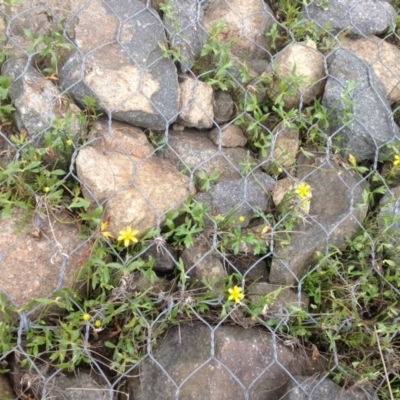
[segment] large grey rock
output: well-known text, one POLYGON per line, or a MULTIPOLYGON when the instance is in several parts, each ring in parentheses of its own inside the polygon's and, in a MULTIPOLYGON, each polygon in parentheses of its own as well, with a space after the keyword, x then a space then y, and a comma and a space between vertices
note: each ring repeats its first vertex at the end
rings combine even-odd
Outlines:
POLYGON ((178 112, 179 89, 176 69, 172 61, 163 57, 159 44, 166 42, 165 30, 161 21, 143 4, 136 0, 129 0, 122 2, 115 0, 110 0, 106 3, 99 0, 94 0, 85 4, 78 14, 68 23, 68 32, 79 50, 71 55, 60 72, 60 84, 81 104, 85 95, 93 95, 97 97, 100 109, 107 113, 112 112, 114 119, 128 122, 134 125, 154 129, 164 129, 177 118, 178 112))
POLYGON ((61 120, 66 121, 64 129, 56 131, 58 135, 63 135, 64 142, 69 139, 77 143, 80 137, 81 125, 78 118, 80 110, 76 105, 70 102, 51 81, 46 79, 42 74, 29 64, 27 59, 21 59, 9 58, 2 68, 2 74, 10 77, 12 81, 9 95, 16 109, 15 116, 15 121, 19 129, 26 128, 29 139, 38 146, 45 147, 44 132, 50 130, 56 116, 61 120))
POLYGON ((398 128, 393 119, 385 88, 371 67, 350 51, 342 49, 336 49, 329 59, 329 75, 322 100, 322 104, 330 111, 328 115, 329 125, 327 129, 327 134, 333 137, 334 144, 340 148, 346 158, 350 154, 356 157, 357 161, 368 160, 374 160, 377 155, 381 161, 388 153, 384 146, 399 139, 398 128), (344 99, 345 92, 351 82, 355 82, 355 89, 350 92, 348 100, 344 99), (353 104, 348 104, 349 99, 353 104))
POLYGON ((235 211, 230 218, 234 219, 244 215, 245 219, 240 225, 247 226, 252 216, 258 211, 265 212, 269 205, 269 194, 275 186, 275 180, 264 173, 256 173, 247 177, 234 180, 226 180, 213 185, 208 192, 202 193, 198 193, 195 198, 197 201, 206 203, 210 205, 210 209, 214 215, 228 215, 233 209, 235 211))
MULTIPOLYGON (((187 129, 181 132, 170 131, 168 135, 168 145, 163 148, 163 157, 169 161, 179 169, 183 170, 198 171, 202 170, 209 174, 215 171, 220 175, 218 181, 233 179, 237 179, 241 177, 242 164, 245 160, 247 156, 246 150, 242 148, 224 148, 223 151, 219 151, 217 146, 208 138, 206 133, 201 133, 197 131, 187 129)), ((256 165, 255 161, 250 155, 250 161, 256 165)))
POLYGON ((240 38, 235 43, 232 49, 234 55, 241 59, 255 59, 253 58, 265 59, 269 57, 269 52, 272 39, 264 34, 269 32, 276 21, 273 13, 270 7, 263 0, 232 0, 228 2, 225 0, 214 0, 209 3, 205 14, 204 21, 207 31, 210 32, 211 27, 224 20, 227 26, 220 35, 223 42, 229 42, 233 39, 240 38))
MULTIPOLYGON (((275 236, 274 257, 271 264, 270 283, 285 285, 291 285, 296 283, 313 263, 316 251, 325 252, 327 244, 331 244, 340 248, 344 248, 346 244, 346 237, 352 237, 359 229, 366 215, 367 207, 364 203, 362 195, 363 190, 366 186, 359 175, 342 167, 332 160, 328 164, 325 160, 325 154, 320 158, 311 159, 307 161, 304 157, 297 162, 303 166, 298 173, 298 179, 304 179, 311 187, 312 195, 309 214, 305 222, 298 223, 290 234, 290 244, 280 244, 284 237, 275 236)), ((285 228, 279 225, 274 228, 279 231, 285 228)))
POLYGON ((131 226, 133 230, 138 230, 142 234, 149 229, 164 222, 166 210, 177 209, 190 193, 194 194, 193 190, 189 188, 189 178, 181 173, 167 161, 150 155, 148 146, 143 146, 144 134, 138 132, 134 135, 121 130, 121 124, 116 124, 116 134, 110 133, 104 124, 102 132, 100 123, 94 125, 95 133, 91 132, 90 136, 94 135, 98 138, 91 141, 92 146, 82 147, 76 159, 76 167, 83 194, 93 204, 106 204, 106 212, 110 219, 109 230, 114 237, 118 237, 118 232, 131 226))
POLYGON ((400 66, 398 62, 400 58, 400 49, 395 45, 375 36, 366 37, 360 37, 352 38, 346 37, 340 38, 340 46, 355 53, 359 57, 370 65, 371 65, 376 75, 382 82, 386 89, 387 97, 390 103, 392 104, 400 100, 400 66))
POLYGON ((203 25, 204 11, 197 0, 171 0, 169 4, 169 12, 164 13, 163 19, 169 40, 171 48, 176 48, 180 49, 181 58, 179 62, 180 70, 186 72, 191 69, 195 61, 199 56, 207 37, 207 33, 203 25))
POLYGON ((202 324, 182 325, 171 328, 167 333, 164 339, 159 341, 150 357, 145 358, 140 368, 140 384, 135 394, 138 400, 173 399, 187 400, 234 399, 265 400, 268 393, 268 400, 277 400, 281 398, 286 384, 290 379, 288 373, 294 374, 304 366, 304 360, 299 353, 293 351, 268 333, 254 329, 245 329, 235 326, 219 326, 213 333, 208 326, 202 324))
POLYGON ((394 9, 388 2, 376 0, 314 0, 303 5, 303 17, 315 21, 319 28, 330 27, 335 32, 351 29, 354 33, 364 36, 381 33, 394 24, 396 13, 394 9))
POLYGON ((288 386, 286 394, 281 400, 322 400, 320 399, 329 400, 378 400, 377 396, 371 393, 368 389, 364 390, 361 388, 345 390, 329 379, 316 376, 311 377, 295 376, 288 386))

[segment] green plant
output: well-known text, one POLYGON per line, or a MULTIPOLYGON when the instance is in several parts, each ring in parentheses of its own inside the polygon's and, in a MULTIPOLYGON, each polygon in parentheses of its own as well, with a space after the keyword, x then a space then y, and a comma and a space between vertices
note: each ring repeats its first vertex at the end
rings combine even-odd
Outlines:
MULTIPOLYGON (((8 122, 11 120, 13 111, 16 111, 12 104, 9 98, 9 92, 11 85, 11 79, 7 76, 0 76, 0 123, 3 124, 8 122)), ((2 61, 0 59, 0 64, 2 61)))
POLYGON ((200 191, 207 191, 210 189, 211 185, 213 182, 218 180, 219 178, 219 171, 214 171, 210 174, 206 174, 208 173, 203 170, 201 170, 196 176, 199 182, 200 187, 200 191))
POLYGON ((50 31, 47 35, 40 34, 39 36, 35 37, 31 30, 24 28, 24 34, 32 43, 27 52, 37 55, 36 61, 42 71, 50 76, 54 74, 57 78, 60 64, 62 61, 62 55, 63 51, 71 51, 74 47, 71 43, 67 43, 63 35, 63 26, 65 22, 64 20, 58 20, 54 29, 50 31))

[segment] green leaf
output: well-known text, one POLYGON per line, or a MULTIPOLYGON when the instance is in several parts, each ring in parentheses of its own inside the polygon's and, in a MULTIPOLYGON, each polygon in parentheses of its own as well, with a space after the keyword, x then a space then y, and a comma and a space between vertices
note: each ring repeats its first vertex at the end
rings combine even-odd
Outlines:
POLYGON ((75 197, 72 201, 70 205, 68 207, 69 209, 74 208, 82 208, 86 209, 90 206, 90 202, 87 200, 83 198, 79 197, 75 197))

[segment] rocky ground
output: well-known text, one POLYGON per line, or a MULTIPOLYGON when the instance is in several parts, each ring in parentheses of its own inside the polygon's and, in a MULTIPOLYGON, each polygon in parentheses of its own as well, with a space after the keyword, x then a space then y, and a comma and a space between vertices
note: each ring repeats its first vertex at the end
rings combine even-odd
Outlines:
MULTIPOLYGON (((0 150, 0 205, 4 211, 0 219, 0 332, 4 333, 0 362, 6 374, 0 376, 0 398, 115 399, 226 399, 377 399, 382 392, 376 379, 356 379, 347 370, 339 386, 332 377, 341 367, 335 350, 316 347, 309 335, 307 344, 290 329, 293 315, 312 323, 316 295, 307 291, 307 277, 318 270, 334 249, 341 254, 371 221, 389 236, 384 253, 375 254, 367 260, 384 281, 386 266, 396 268, 399 218, 398 198, 399 134, 397 106, 400 100, 397 4, 389 1, 359 0, 288 2, 297 13, 291 22, 282 1, 242 0, 99 1, 0 1, 3 52, 2 77, 9 77, 2 83, 0 150), (51 359, 54 343, 46 342, 45 326, 71 334, 58 342, 56 353, 64 345, 69 348, 64 359, 51 359), (241 297, 227 298, 227 288, 240 287, 241 297), (390 261, 381 268, 376 266, 381 256, 390 261), (132 308, 145 294, 147 302, 132 308), (377 179, 385 190, 376 190, 377 179), (128 363, 123 356, 132 349, 128 363)), ((396 378, 395 366, 393 370, 382 381, 396 378)), ((395 296, 399 295, 396 281, 392 283, 395 296)))

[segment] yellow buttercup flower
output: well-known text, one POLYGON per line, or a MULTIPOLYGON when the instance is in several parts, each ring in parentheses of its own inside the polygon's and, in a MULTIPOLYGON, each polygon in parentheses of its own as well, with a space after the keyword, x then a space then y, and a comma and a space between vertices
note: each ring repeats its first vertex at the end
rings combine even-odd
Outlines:
POLYGON ((244 222, 246 220, 245 216, 241 215, 241 217, 240 215, 238 219, 239 221, 240 222, 244 222))
POLYGON ((130 226, 125 229, 126 230, 122 230, 119 232, 119 236, 117 239, 118 241, 122 241, 124 242, 124 246, 127 247, 129 246, 131 242, 133 243, 137 243, 138 241, 137 237, 135 236, 139 234, 139 231, 137 230, 132 231, 132 229, 130 226))
POLYGON ((234 303, 238 303, 244 298, 244 294, 242 292, 242 288, 238 286, 234 286, 233 288, 228 289, 228 291, 230 295, 227 300, 232 300, 236 302, 234 303))
POLYGON ((301 182, 298 186, 296 192, 301 199, 307 198, 311 197, 311 186, 304 182, 301 182))
POLYGON ((96 320, 94 323, 94 325, 96 328, 100 328, 102 326, 102 322, 100 320, 96 320))
POLYGON ((107 229, 109 222, 105 220, 101 222, 100 229, 102 236, 108 238, 108 237, 112 237, 112 235, 111 233, 107 231, 107 229))
POLYGON ((66 143, 68 146, 72 146, 73 145, 73 141, 70 139, 69 138, 66 142, 66 143))
POLYGON ((396 154, 394 157, 394 160, 393 165, 396 166, 400 166, 400 154, 396 154))
POLYGON ((348 159, 351 165, 354 167, 357 165, 357 161, 355 156, 351 154, 349 154, 348 157, 348 159))
POLYGON ((86 313, 85 314, 84 313, 82 317, 83 321, 84 321, 86 322, 90 320, 91 318, 90 314, 86 313))

